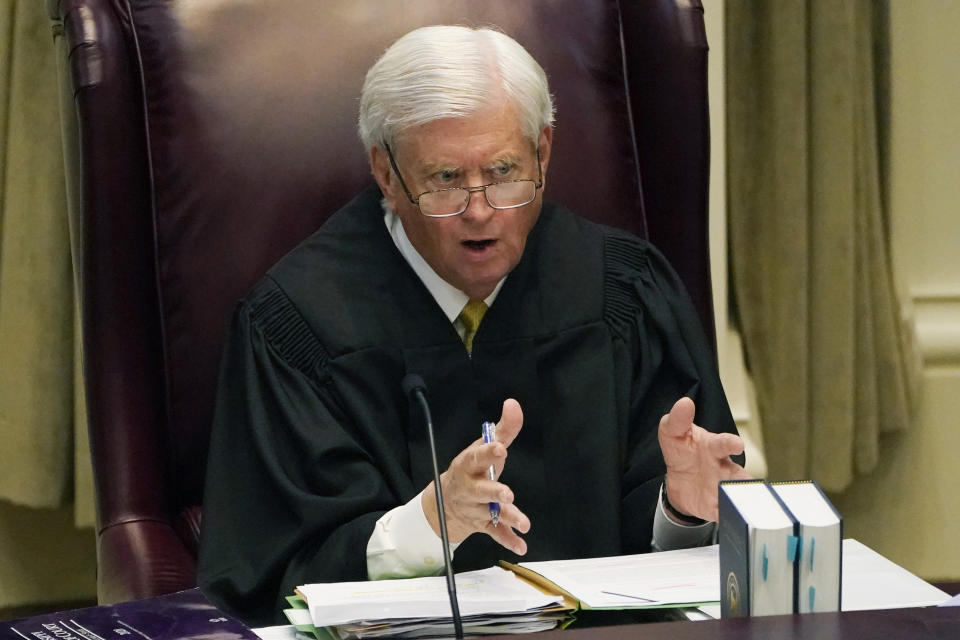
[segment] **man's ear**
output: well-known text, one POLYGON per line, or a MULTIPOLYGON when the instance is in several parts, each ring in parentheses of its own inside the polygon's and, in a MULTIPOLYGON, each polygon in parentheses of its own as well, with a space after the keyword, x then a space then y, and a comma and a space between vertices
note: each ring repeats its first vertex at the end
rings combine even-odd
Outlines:
POLYGON ((386 200, 391 210, 396 211, 396 192, 401 188, 392 169, 387 152, 384 148, 376 144, 371 147, 369 154, 369 160, 372 174, 386 200))
POLYGON ((548 124, 541 132, 538 139, 539 158, 544 176, 546 175, 549 161, 551 156, 553 131, 552 126, 548 124))
POLYGON ((391 169, 387 153, 380 145, 375 144, 371 146, 369 153, 369 162, 373 176, 382 191, 386 192, 391 180, 391 169))

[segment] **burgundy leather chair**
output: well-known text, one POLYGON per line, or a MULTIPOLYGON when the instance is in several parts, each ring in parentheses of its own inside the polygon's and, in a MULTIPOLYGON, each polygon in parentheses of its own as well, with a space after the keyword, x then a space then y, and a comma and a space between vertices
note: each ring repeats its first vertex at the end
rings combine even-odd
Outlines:
POLYGON ((365 70, 391 41, 413 27, 437 23, 496 24, 524 44, 546 69, 559 107, 547 196, 587 216, 650 238, 679 270, 712 336, 707 234, 708 132, 705 32, 699 0, 529 0, 410 0, 402 3, 353 0, 47 0, 61 59, 65 142, 73 224, 81 229, 82 299, 86 383, 98 513, 98 593, 102 603, 145 597, 193 586, 205 461, 221 340, 235 302, 278 259, 370 181, 365 155, 355 133, 358 97, 365 70))

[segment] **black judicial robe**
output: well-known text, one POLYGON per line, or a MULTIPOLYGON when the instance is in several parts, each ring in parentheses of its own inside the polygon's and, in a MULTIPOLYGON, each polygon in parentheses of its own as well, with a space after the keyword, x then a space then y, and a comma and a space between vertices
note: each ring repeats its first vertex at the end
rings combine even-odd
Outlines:
MULTIPOLYGON (((238 306, 225 348, 209 457, 199 569, 200 586, 217 604, 254 625, 282 619, 283 598, 303 583, 366 579, 366 546, 376 521, 387 511, 410 500, 431 481, 431 465, 421 413, 403 394, 401 381, 408 372, 422 375, 429 390, 440 468, 478 437, 483 420, 498 420, 504 398, 517 398, 524 412, 524 426, 509 450, 501 480, 513 489, 516 503, 531 519, 526 560, 540 560, 648 552, 654 511, 665 467, 656 437, 659 419, 684 394, 697 402, 697 424, 715 431, 736 432, 707 341, 677 275, 650 244, 626 233, 585 221, 559 206, 545 203, 522 257, 483 320, 469 357, 452 324, 393 244, 383 221, 379 190, 371 187, 330 218, 320 230, 280 261, 238 306)), ((455 552, 455 571, 483 568, 516 557, 483 534, 473 534, 455 552)))

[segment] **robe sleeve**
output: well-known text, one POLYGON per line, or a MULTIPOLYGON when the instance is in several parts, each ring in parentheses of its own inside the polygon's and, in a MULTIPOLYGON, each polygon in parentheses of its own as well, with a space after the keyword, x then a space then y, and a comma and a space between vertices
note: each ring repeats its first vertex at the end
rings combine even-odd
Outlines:
POLYGON ((683 396, 689 396, 696 404, 696 424, 714 432, 737 432, 719 377, 713 348, 707 340, 696 312, 677 274, 659 252, 646 242, 629 236, 611 235, 605 241, 606 278, 605 289, 605 314, 616 339, 621 341, 622 355, 618 373, 630 376, 632 382, 629 393, 627 446, 622 485, 622 537, 624 554, 650 551, 653 518, 665 469, 657 435, 660 418, 683 396))
POLYGON ((281 623, 284 600, 300 583, 366 579, 365 547, 378 517, 401 502, 385 481, 358 428, 344 416, 328 373, 326 351, 281 290, 267 279, 237 308, 223 356, 209 452, 198 573, 199 586, 218 605, 252 625, 281 623))

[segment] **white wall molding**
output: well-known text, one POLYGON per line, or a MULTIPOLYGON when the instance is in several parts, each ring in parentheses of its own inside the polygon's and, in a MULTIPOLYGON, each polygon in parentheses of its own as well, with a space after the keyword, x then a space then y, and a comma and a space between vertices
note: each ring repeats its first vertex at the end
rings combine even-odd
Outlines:
POLYGON ((956 288, 917 288, 912 291, 913 311, 917 340, 926 366, 960 366, 960 287, 956 288))

